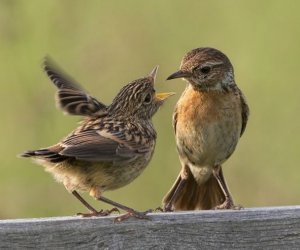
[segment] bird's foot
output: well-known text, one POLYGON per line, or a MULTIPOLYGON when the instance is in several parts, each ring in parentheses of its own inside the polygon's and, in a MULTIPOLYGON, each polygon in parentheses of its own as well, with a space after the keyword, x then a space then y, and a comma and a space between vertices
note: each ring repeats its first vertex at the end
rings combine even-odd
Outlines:
POLYGON ((163 207, 162 212, 174 212, 174 210, 172 206, 173 205, 168 204, 167 205, 163 207))
POLYGON ((228 209, 237 210, 241 210, 243 207, 240 205, 235 205, 232 199, 226 199, 222 204, 215 207, 216 210, 223 210, 228 209))
POLYGON ((164 211, 163 208, 159 207, 158 207, 154 209, 149 209, 145 212, 150 213, 163 212, 164 211))
POLYGON ((128 219, 129 218, 134 217, 138 219, 142 219, 151 220, 151 219, 147 214, 152 212, 153 210, 151 209, 149 210, 148 210, 144 212, 139 212, 134 210, 130 212, 128 212, 125 214, 117 217, 114 221, 115 222, 120 222, 128 219))
POLYGON ((154 212, 164 212, 164 209, 160 207, 158 207, 154 209, 154 212))
POLYGON ((101 209, 100 211, 93 211, 89 213, 77 213, 77 215, 84 217, 102 217, 110 215, 111 213, 116 212, 120 214, 120 212, 118 208, 115 207, 109 210, 105 210, 101 209))

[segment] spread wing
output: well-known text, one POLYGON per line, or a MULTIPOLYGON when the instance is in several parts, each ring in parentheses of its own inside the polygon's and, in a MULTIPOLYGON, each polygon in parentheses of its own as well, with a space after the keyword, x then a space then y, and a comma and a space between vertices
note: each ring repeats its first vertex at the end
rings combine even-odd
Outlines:
POLYGON ((56 96, 58 106, 66 113, 71 115, 90 116, 96 116, 100 115, 106 111, 106 105, 100 102, 96 99, 88 94, 82 89, 78 83, 61 71, 49 57, 46 57, 43 65, 44 69, 48 76, 58 89, 56 96))

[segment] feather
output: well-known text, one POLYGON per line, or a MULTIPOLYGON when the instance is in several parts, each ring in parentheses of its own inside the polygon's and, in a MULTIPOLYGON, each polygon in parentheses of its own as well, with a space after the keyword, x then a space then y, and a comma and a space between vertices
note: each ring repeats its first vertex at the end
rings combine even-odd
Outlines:
POLYGON ((95 98, 91 96, 74 80, 66 74, 61 71, 49 57, 46 57, 44 63, 44 69, 46 73, 50 79, 55 85, 58 89, 56 96, 57 104, 64 112, 71 115, 90 116, 97 116, 101 115, 106 112, 106 105, 100 102, 95 98))

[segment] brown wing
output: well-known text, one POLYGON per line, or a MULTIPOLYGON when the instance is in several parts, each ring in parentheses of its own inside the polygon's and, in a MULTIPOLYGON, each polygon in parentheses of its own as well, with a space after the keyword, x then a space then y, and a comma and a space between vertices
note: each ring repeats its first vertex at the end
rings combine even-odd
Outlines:
POLYGON ((140 156, 152 150, 152 147, 147 147, 147 145, 142 145, 134 141, 127 142, 124 140, 125 136, 121 133, 110 133, 107 131, 102 131, 90 129, 84 131, 76 132, 66 138, 60 143, 45 149, 27 151, 20 155, 23 157, 37 157, 53 163, 58 163, 70 158, 92 162, 127 162, 136 158, 134 157, 140 156))
POLYGON ((176 130, 177 120, 178 114, 177 110, 177 106, 176 106, 174 111, 173 114, 173 120, 172 118, 173 124, 173 128, 176 136, 176 130))
POLYGON ((236 88, 236 93, 239 98, 241 102, 242 121, 242 127, 240 136, 242 136, 246 128, 247 123, 249 115, 249 107, 245 98, 245 97, 242 92, 237 86, 236 88))
POLYGON ((78 83, 61 71, 49 57, 46 57, 44 63, 44 69, 48 76, 58 89, 57 96, 56 94, 58 106, 66 113, 71 115, 90 116, 95 116, 100 115, 106 111, 106 105, 100 102, 96 99, 88 94, 82 89, 78 83))
POLYGON ((63 156, 73 157, 80 160, 103 162, 104 161, 117 161, 128 160, 135 157, 145 153, 145 147, 143 147, 139 144, 136 144, 134 141, 129 143, 124 140, 124 135, 120 133, 111 133, 107 131, 91 130, 88 130, 77 133, 79 134, 73 134, 68 137, 62 142, 60 144, 63 149, 58 153, 63 156))

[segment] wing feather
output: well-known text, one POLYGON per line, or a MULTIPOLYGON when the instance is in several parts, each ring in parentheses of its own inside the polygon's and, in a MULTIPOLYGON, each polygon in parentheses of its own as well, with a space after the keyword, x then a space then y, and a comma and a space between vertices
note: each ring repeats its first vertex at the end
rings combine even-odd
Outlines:
POLYGON ((95 98, 86 93, 78 83, 69 76, 62 71, 49 57, 46 57, 43 66, 46 73, 50 79, 55 85, 58 89, 56 96, 57 103, 60 108, 66 113, 71 115, 90 116, 98 116, 106 112, 106 105, 100 102, 95 98))
POLYGON ((73 157, 80 160, 90 161, 95 162, 112 161, 117 161, 128 160, 135 157, 145 153, 145 151, 140 149, 144 149, 147 147, 141 147, 141 145, 131 142, 129 143, 123 140, 118 134, 114 134, 107 131, 105 131, 106 136, 101 135, 97 130, 88 130, 77 133, 79 134, 73 134, 66 138, 61 144, 63 149, 58 153, 63 156, 73 157))
POLYGON ((241 102, 241 106, 242 124, 241 132, 240 136, 242 136, 246 128, 249 116, 250 110, 249 112, 249 107, 247 103, 246 99, 241 90, 237 87, 236 90, 241 102))

